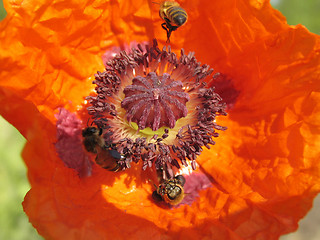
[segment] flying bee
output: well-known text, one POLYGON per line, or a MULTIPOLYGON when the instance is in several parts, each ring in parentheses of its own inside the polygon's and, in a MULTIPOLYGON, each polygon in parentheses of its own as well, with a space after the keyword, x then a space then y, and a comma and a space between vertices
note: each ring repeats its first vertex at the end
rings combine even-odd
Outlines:
POLYGON ((161 24, 162 28, 166 30, 167 36, 167 43, 170 43, 170 37, 173 30, 174 32, 178 28, 186 23, 188 17, 186 11, 182 8, 180 6, 177 2, 171 1, 165 1, 160 4, 159 16, 165 21, 165 22, 161 24))
POLYGON ((155 201, 159 202, 162 200, 171 205, 176 205, 180 203, 181 203, 184 198, 185 192, 184 194, 184 189, 183 187, 185 183, 185 178, 181 175, 177 175, 172 179, 168 179, 163 181, 157 188, 158 189, 153 192, 152 196, 155 201))
POLYGON ((103 132, 101 128, 92 127, 88 127, 82 130, 82 136, 84 137, 83 144, 86 150, 89 152, 97 154, 95 160, 95 161, 98 165, 107 170, 114 172, 121 170, 121 165, 117 162, 126 158, 117 151, 106 146, 105 142, 102 136, 101 137, 102 133, 103 132))

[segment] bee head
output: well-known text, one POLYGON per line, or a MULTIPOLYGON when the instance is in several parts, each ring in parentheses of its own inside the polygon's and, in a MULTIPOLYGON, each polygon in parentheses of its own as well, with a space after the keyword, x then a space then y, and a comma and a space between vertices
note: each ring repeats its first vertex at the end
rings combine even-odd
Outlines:
POLYGON ((82 130, 82 136, 85 137, 89 137, 95 135, 101 136, 100 135, 102 134, 102 130, 101 128, 99 129, 95 127, 88 127, 82 130))

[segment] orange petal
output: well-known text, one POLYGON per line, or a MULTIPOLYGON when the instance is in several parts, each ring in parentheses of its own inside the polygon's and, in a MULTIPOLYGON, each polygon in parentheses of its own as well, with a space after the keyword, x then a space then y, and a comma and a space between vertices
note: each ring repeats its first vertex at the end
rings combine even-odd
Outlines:
POLYGON ((50 239, 122 239, 126 238, 135 239, 153 238, 158 239, 192 238, 243 239, 277 239, 282 234, 295 230, 299 219, 303 217, 310 208, 314 197, 320 191, 319 180, 319 86, 319 36, 309 33, 303 26, 289 27, 280 13, 272 9, 268 1, 241 1, 237 0, 221 1, 179 1, 190 15, 187 23, 172 34, 173 50, 183 47, 188 51, 195 51, 198 59, 230 77, 240 94, 227 119, 218 119, 218 123, 228 127, 227 131, 221 134, 215 146, 203 152, 199 160, 202 169, 211 179, 213 187, 200 191, 200 196, 191 206, 183 205, 178 208, 166 209, 157 206, 150 197, 153 190, 152 185, 145 182, 150 177, 137 166, 124 173, 114 174, 94 166, 91 177, 80 179, 75 171, 64 166, 53 145, 56 141, 55 113, 60 106, 74 112, 92 90, 91 78, 96 71, 103 69, 102 56, 106 49, 134 41, 150 40, 156 35, 164 45, 166 38, 157 12, 158 5, 144 1, 44 1, 39 2, 25 1, 4 2, 9 16, 0 23, 0 90, 1 114, 18 128, 29 141, 23 153, 28 169, 28 176, 32 187, 23 204, 29 219, 43 237, 50 239))

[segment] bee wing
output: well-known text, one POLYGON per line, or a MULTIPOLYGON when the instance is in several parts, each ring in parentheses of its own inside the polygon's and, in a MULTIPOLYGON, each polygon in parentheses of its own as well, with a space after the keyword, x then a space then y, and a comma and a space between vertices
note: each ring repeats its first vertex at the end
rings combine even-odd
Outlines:
POLYGON ((111 156, 110 152, 107 150, 99 147, 98 153, 95 160, 97 164, 101 166, 101 167, 107 169, 111 169, 109 170, 116 168, 117 164, 117 160, 111 156))

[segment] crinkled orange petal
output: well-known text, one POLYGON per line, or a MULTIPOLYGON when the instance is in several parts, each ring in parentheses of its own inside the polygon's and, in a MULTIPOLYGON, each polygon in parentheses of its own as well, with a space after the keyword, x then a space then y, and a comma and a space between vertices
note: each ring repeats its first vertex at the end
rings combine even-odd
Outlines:
POLYGON ((282 234, 295 230, 298 222, 311 207, 313 198, 319 191, 320 108, 319 79, 320 73, 319 36, 310 33, 302 26, 288 26, 283 16, 271 7, 268 1, 259 0, 191 1, 179 1, 188 12, 189 18, 187 23, 172 34, 171 42, 174 51, 183 47, 188 51, 195 51, 198 59, 230 77, 240 94, 227 118, 218 119, 219 125, 228 126, 228 130, 222 133, 212 148, 204 151, 199 159, 201 167, 212 179, 213 187, 200 191, 200 197, 190 206, 186 205, 170 209, 159 208, 150 198, 153 186, 141 180, 148 178, 139 166, 122 173, 110 173, 94 166, 91 177, 79 178, 75 171, 64 166, 53 145, 56 141, 55 115, 59 106, 74 112, 93 88, 90 79, 96 71, 103 70, 101 56, 107 49, 134 41, 143 41, 158 37, 160 44, 165 44, 166 36, 157 12, 159 6, 149 1, 50 1, 37 1, 4 1, 9 16, 0 23, 0 113, 18 128, 28 141, 23 153, 28 169, 28 175, 32 188, 26 196, 23 206, 31 221, 41 235, 48 239, 178 239, 277 239, 282 234))

